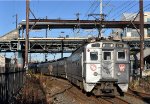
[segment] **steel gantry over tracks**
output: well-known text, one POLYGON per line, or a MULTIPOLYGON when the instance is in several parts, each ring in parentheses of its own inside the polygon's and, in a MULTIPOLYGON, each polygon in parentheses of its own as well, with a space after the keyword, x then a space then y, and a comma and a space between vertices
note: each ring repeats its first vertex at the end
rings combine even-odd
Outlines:
MULTIPOLYGON (((131 23, 130 21, 110 21, 84 20, 65 20, 47 19, 30 19, 29 21, 29 25, 30 29, 51 29, 70 28, 80 28, 85 29, 102 28, 135 28, 131 23)), ((29 41, 29 52, 34 53, 69 53, 73 51, 77 48, 84 44, 87 39, 88 38, 30 38, 29 41)), ((21 32, 17 32, 18 34, 18 38, 6 40, 2 39, 2 40, 0 43, 0 51, 3 52, 11 52, 20 51, 24 52, 25 50, 25 38, 19 38, 19 33, 21 32)), ((126 38, 123 38, 123 41, 129 44, 131 48, 131 49, 138 48, 140 45, 140 38, 134 39, 134 40, 126 38)), ((19 31, 26 29, 26 21, 22 21, 20 24, 19 29, 19 31)), ((150 47, 150 38, 146 38, 148 39, 145 39, 145 47, 150 47)), ((138 29, 140 24, 140 22, 139 21, 135 21, 133 22, 138 29)), ((144 27, 146 28, 150 27, 150 23, 146 22, 145 24, 144 22, 144 27)), ((9 37, 11 36, 7 36, 5 37, 9 37)), ((13 32, 12 34, 14 34, 13 32)))
MULTIPOLYGON (((75 28, 88 29, 98 28, 96 29, 101 28, 126 28, 124 27, 131 28, 135 28, 132 24, 131 21, 108 21, 92 20, 66 20, 50 19, 30 19, 29 22, 29 27, 33 29, 52 29, 69 28, 73 28, 71 29, 75 28)), ((20 24, 20 29, 25 29, 26 27, 26 21, 22 21, 20 24)), ((133 21, 133 23, 136 27, 137 28, 139 28, 140 24, 140 22, 138 21, 133 21)), ((150 27, 150 23, 149 22, 145 22, 144 25, 145 29, 146 28, 150 27)))
MULTIPOLYGON (((79 47, 86 43, 87 42, 87 38, 29 38, 29 53, 70 53, 74 51, 79 47)), ((0 41, 0 52, 15 52, 20 51, 24 52, 25 50, 25 39, 23 38, 17 38, 19 39, 8 40, 0 41)), ((132 50, 133 49, 139 49, 140 47, 140 40, 129 40, 128 38, 124 38, 123 41, 129 44, 132 50)), ((145 40, 145 47, 150 47, 150 39, 146 39, 148 40, 145 40)))
MULTIPOLYGON (((140 21, 110 21, 91 20, 69 20, 53 19, 29 19, 29 25, 30 29, 65 29, 69 28, 74 29, 78 28, 85 29, 92 29, 96 28, 94 29, 105 28, 120 28, 122 29, 127 28, 131 28, 135 29, 135 26, 138 30, 140 26, 140 21)), ((131 48, 132 49, 136 48, 140 48, 140 37, 139 37, 135 39, 133 38, 124 38, 123 41, 129 44, 131 48)), ((23 29, 23 30, 26 29, 26 21, 22 21, 20 24, 20 30, 23 29)), ((150 47, 149 45, 150 43, 150 38, 146 38, 148 39, 145 39, 145 47, 150 47)), ((150 23, 149 22, 145 22, 144 24, 144 28, 148 28, 150 27, 150 23)))
MULTIPOLYGON (((29 38, 29 51, 27 52, 32 53, 70 53, 74 51, 79 47, 81 46, 86 42, 87 38, 29 38)), ((3 52, 15 52, 19 51, 24 52, 25 50, 25 39, 23 38, 19 38, 15 40, 11 40, 7 41, 8 40, 2 41, 0 43, 0 51, 3 52)))

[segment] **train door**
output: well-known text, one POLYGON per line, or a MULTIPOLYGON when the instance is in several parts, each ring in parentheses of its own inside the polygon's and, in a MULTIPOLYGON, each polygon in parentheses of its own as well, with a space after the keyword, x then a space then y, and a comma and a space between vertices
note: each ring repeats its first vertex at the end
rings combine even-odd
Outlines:
POLYGON ((103 50, 102 53, 102 63, 101 61, 102 65, 101 73, 102 75, 102 79, 110 79, 114 77, 114 66, 113 68, 114 64, 114 60, 113 62, 114 58, 113 60, 113 53, 115 52, 111 51, 107 51, 103 50))
POLYGON ((86 61, 86 81, 91 83, 95 83, 95 82, 99 81, 100 77, 100 73, 101 75, 100 70, 101 65, 100 61, 101 53, 100 55, 101 51, 100 53, 101 50, 98 48, 89 48, 88 50, 87 48, 86 61))

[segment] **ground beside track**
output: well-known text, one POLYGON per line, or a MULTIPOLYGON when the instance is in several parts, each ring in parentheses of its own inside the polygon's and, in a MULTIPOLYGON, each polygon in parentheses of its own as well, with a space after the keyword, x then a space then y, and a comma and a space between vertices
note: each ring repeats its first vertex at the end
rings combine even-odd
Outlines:
POLYGON ((86 96, 86 94, 82 93, 82 91, 75 87, 66 80, 49 76, 39 75, 40 74, 36 75, 27 75, 26 82, 26 83, 22 89, 21 91, 16 98, 16 103, 14 104, 100 104, 98 101, 92 98, 86 96))
MULTIPOLYGON (((28 74, 26 78, 26 82, 23 88, 16 98, 16 103, 14 104, 113 104, 110 102, 113 102, 115 104, 119 104, 121 103, 117 103, 116 99, 111 99, 113 100, 108 102, 107 99, 100 98, 96 98, 92 96, 91 97, 87 97, 86 94, 82 93, 83 92, 76 87, 75 87, 69 82, 66 80, 60 78, 56 78, 51 76, 46 76, 38 74, 28 74)), ((139 99, 129 96, 125 95, 124 97, 121 97, 121 99, 125 100, 130 103, 127 104, 148 104, 143 101, 139 99)))

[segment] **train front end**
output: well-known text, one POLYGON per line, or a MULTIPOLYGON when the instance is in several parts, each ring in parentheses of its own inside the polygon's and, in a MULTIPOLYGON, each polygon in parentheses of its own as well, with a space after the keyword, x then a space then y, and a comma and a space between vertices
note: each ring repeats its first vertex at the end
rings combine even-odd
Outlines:
POLYGON ((110 94, 115 95, 119 92, 121 94, 123 93, 121 92, 126 92, 128 88, 129 76, 129 71, 130 67, 129 62, 130 62, 129 57, 129 48, 127 45, 120 42, 94 42, 96 43, 91 43, 86 46, 84 50, 83 63, 83 69, 84 85, 84 89, 88 92, 92 92, 96 95, 108 95, 110 94))

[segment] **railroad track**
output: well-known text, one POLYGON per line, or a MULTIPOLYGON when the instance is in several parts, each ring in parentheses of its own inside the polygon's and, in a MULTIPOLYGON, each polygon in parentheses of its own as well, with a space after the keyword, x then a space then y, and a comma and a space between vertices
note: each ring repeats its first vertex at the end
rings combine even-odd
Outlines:
POLYGON ((105 100, 108 102, 110 103, 108 104, 130 104, 128 101, 124 100, 119 97, 115 96, 117 97, 111 98, 102 98, 105 100))
MULTIPOLYGON (((96 102, 94 100, 90 100, 85 96, 87 95, 85 95, 78 89, 68 82, 68 81, 57 78, 53 78, 53 82, 56 81, 56 83, 54 84, 58 85, 59 89, 59 91, 56 91, 56 92, 52 94, 52 93, 47 90, 48 91, 44 90, 48 93, 51 93, 51 95, 47 99, 55 97, 57 95, 62 94, 66 96, 70 96, 68 97, 72 100, 71 101, 79 103, 77 102, 80 102, 80 104, 88 104, 88 102, 96 102)), ((44 78, 48 78, 48 80, 51 79, 50 76, 44 76, 44 78)), ((44 89, 46 89, 47 86, 47 89, 49 85, 47 82, 46 86, 47 85, 44 89)), ((97 103, 93 103, 95 104, 99 104, 98 101, 97 103)))
POLYGON ((136 104, 134 103, 139 104, 150 104, 150 94, 143 93, 141 92, 135 91, 131 89, 129 89, 129 90, 126 94, 125 92, 125 96, 121 97, 120 96, 116 96, 113 98, 108 97, 110 98, 104 98, 102 99, 108 102, 105 104, 109 103, 107 104, 136 104))
POLYGON ((133 96, 138 99, 140 99, 146 102, 146 103, 150 103, 150 94, 146 93, 141 93, 143 92, 136 91, 130 88, 129 88, 127 93, 124 93, 128 96, 133 96))
MULTIPOLYGON (((85 94, 80 90, 79 89, 72 85, 72 86, 69 87, 71 88, 66 88, 64 92, 65 93, 66 93, 77 101, 81 103, 79 104, 130 104, 125 101, 121 99, 117 98, 110 98, 108 98, 112 100, 107 100, 103 98, 94 96, 92 95, 89 97, 86 96, 86 92, 85 94), (116 100, 114 101, 113 99, 114 99, 116 100), (118 102, 120 103, 115 103, 118 102)), ((60 86, 62 84, 63 87, 65 82, 67 85, 68 83, 68 82, 58 79, 59 83, 60 81, 60 86)))
MULTIPOLYGON (((129 89, 130 92, 127 93, 126 92, 124 97, 120 97, 118 96, 117 98, 117 96, 113 98, 109 97, 105 98, 101 97, 97 97, 93 96, 87 97, 85 93, 84 95, 81 90, 78 89, 74 86, 65 80, 60 79, 56 78, 49 78, 49 76, 45 76, 44 79, 46 78, 48 81, 49 82, 50 80, 53 81, 54 84, 55 80, 57 84, 61 89, 53 95, 51 92, 52 95, 50 96, 51 98, 56 95, 59 94, 63 93, 68 96, 76 102, 80 102, 80 104, 133 104, 137 102, 139 102, 143 100, 144 100, 149 104, 148 100, 150 99, 150 94, 140 93, 136 91, 133 91, 129 89), (126 99, 127 97, 128 99, 128 100, 126 99), (134 103, 133 101, 134 98, 134 103), (139 99, 141 100, 138 100, 139 99)), ((47 85, 50 85, 47 83, 46 86, 48 87, 47 85)), ((143 104, 141 103, 136 103, 139 104, 143 104)))
POLYGON ((121 99, 117 98, 106 98, 108 99, 104 98, 98 97, 91 95, 93 96, 87 97, 86 95, 84 96, 78 92, 73 89, 75 88, 70 88, 72 89, 67 90, 67 93, 70 93, 68 94, 75 98, 77 99, 75 100, 77 100, 82 104, 86 104, 84 103, 89 104, 129 104, 129 103, 121 99))
POLYGON ((125 94, 132 95, 137 96, 138 97, 142 97, 140 98, 145 97, 150 97, 150 94, 137 91, 133 90, 134 89, 129 88, 127 93, 125 94))
MULTIPOLYGON (((104 101, 101 100, 101 101, 95 98, 94 96, 88 97, 83 93, 81 93, 83 92, 71 84, 69 84, 70 87, 69 88, 65 88, 64 94, 65 93, 71 97, 71 98, 76 99, 74 100, 81 103, 79 104, 107 104, 106 101, 102 100, 104 101)), ((61 83, 63 87, 65 82, 66 85, 67 84, 69 83, 63 80, 58 79, 57 81, 59 81, 61 86, 61 83)))
MULTIPOLYGON (((140 98, 136 96, 132 93, 128 94, 130 93, 126 94, 126 96, 124 97, 120 97, 118 96, 117 98, 117 96, 113 98, 109 97, 110 98, 97 98, 93 96, 87 97, 83 96, 83 92, 82 94, 81 90, 78 89, 78 91, 74 89, 76 88, 74 87, 70 88, 72 89, 67 89, 66 92, 68 94, 77 100, 79 101, 77 102, 85 103, 85 101, 91 102, 89 101, 91 101, 97 104, 133 104, 137 101, 140 102, 144 101, 148 103, 150 103, 150 102, 148 102, 150 94, 149 96, 149 94, 141 93, 139 91, 138 95, 142 96, 140 97, 142 98, 140 98), (127 98, 129 99, 126 99, 127 98)), ((65 81, 61 80, 57 79, 60 81, 61 84, 61 81, 62 81, 63 84, 65 81)), ((137 93, 137 91, 135 92, 137 93)))
MULTIPOLYGON (((53 79, 56 80, 59 85, 61 88, 61 90, 59 92, 55 93, 55 95, 63 93, 69 96, 70 96, 71 99, 74 99, 75 102, 80 102, 80 104, 113 104, 111 102, 101 98, 97 98, 94 96, 87 97, 86 94, 82 93, 82 91, 77 88, 68 82, 68 81, 56 78, 53 79)), ((45 78, 47 78, 50 76, 45 76, 45 78)), ((52 98, 54 95, 51 95, 52 98)))

